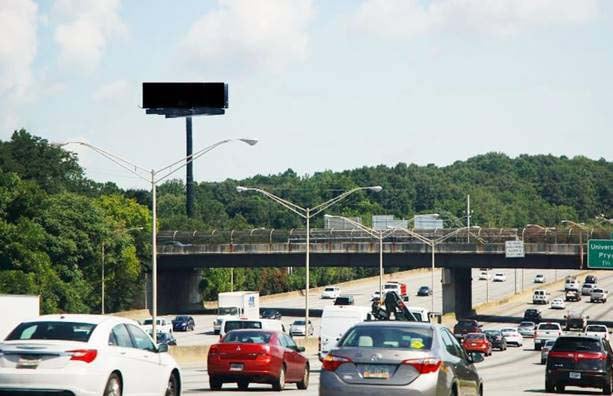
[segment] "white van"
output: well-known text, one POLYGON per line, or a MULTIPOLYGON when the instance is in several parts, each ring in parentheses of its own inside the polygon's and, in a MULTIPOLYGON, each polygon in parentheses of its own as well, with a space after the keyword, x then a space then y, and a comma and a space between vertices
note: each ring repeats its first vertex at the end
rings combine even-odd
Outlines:
POLYGON ((322 313, 320 328, 319 349, 320 359, 323 359, 331 349, 335 347, 338 341, 344 334, 347 330, 355 324, 363 321, 372 319, 371 307, 349 305, 345 306, 325 306, 322 313))
POLYGON ((222 320, 220 327, 220 339, 224 337, 226 333, 232 330, 243 329, 258 329, 278 331, 285 332, 285 328, 282 322, 278 320, 266 319, 233 319, 229 318, 222 320))

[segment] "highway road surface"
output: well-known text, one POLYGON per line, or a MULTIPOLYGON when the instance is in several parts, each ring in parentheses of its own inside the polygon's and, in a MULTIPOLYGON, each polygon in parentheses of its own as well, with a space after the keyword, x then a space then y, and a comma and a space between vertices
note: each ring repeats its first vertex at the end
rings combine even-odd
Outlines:
MULTIPOLYGON (((533 282, 534 276, 538 273, 544 274, 547 282, 562 278, 566 275, 577 271, 549 270, 525 270, 522 283, 522 270, 505 269, 490 271, 492 275, 496 272, 503 272, 507 277, 506 282, 478 281, 479 269, 473 269, 473 305, 499 299, 535 286, 533 282)), ((194 332, 184 333, 176 333, 178 345, 194 345, 209 344, 217 341, 218 337, 213 335, 212 326, 215 315, 195 315, 196 328, 194 332)), ((416 293, 420 286, 431 284, 431 275, 429 271, 414 271, 393 279, 407 283, 409 289, 410 299, 409 305, 431 309, 432 297, 417 297, 416 293)), ((341 289, 341 293, 354 296, 356 305, 370 306, 370 299, 373 292, 378 289, 378 279, 373 279, 367 283, 341 289)), ((292 296, 260 304, 262 308, 304 308, 304 296, 292 296)), ((440 285, 440 273, 438 269, 435 273, 435 311, 440 312, 442 307, 442 295, 440 285)), ((311 308, 318 309, 333 304, 333 300, 322 300, 319 293, 310 292, 310 298, 311 308)), ((315 329, 315 337, 319 336, 319 318, 311 318, 315 329)), ((296 318, 284 317, 282 320, 287 328, 296 318)))
MULTIPOLYGON (((479 373, 483 377, 485 384, 485 395, 507 396, 526 395, 547 395, 544 390, 544 374, 545 366, 540 364, 540 352, 534 351, 532 339, 524 339, 523 347, 510 347, 507 351, 495 352, 483 362, 477 365, 479 373)), ((226 384, 220 392, 211 392, 209 388, 205 362, 201 364, 188 366, 183 369, 185 395, 202 395, 212 393, 219 395, 238 395, 242 394, 275 395, 280 394, 271 390, 269 385, 251 385, 248 391, 240 392, 234 384, 226 384)), ((613 321, 613 311, 611 307, 613 301, 609 301, 605 304, 592 304, 587 297, 580 302, 568 303, 566 310, 551 310, 548 305, 537 306, 543 310, 543 317, 562 318, 567 310, 581 311, 590 316, 592 320, 608 320, 613 321)), ((311 363, 312 371, 309 389, 305 391, 297 390, 295 385, 291 385, 281 394, 288 395, 300 395, 305 396, 318 394, 318 387, 320 364, 315 355, 311 354, 309 358, 311 363)), ((525 309, 535 307, 527 297, 524 301, 519 301, 502 305, 488 309, 485 313, 510 316, 521 316, 525 309)), ((607 272, 601 271, 596 273, 600 280, 599 285, 605 289, 613 291, 613 272, 607 272)), ((579 395, 601 394, 600 389, 580 388, 569 387, 567 393, 579 395)), ((507 325, 514 326, 513 324, 497 323, 484 323, 484 328, 499 328, 507 325)), ((550 287, 553 296, 562 295, 563 291, 550 287)), ((531 274, 538 272, 534 270, 531 274)))

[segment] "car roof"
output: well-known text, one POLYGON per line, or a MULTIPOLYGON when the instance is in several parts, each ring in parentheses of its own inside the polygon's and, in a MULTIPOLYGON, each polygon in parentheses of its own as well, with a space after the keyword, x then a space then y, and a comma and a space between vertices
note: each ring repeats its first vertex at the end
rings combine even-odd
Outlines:
POLYGON ((77 322, 93 324, 97 325, 106 322, 118 321, 131 322, 135 322, 131 320, 124 318, 117 317, 109 315, 78 314, 51 314, 47 315, 42 315, 35 319, 27 321, 30 322, 55 321, 77 322))
POLYGON ((354 325, 354 327, 400 327, 398 328, 407 327, 430 329, 434 329, 436 327, 444 327, 441 325, 435 325, 428 323, 422 322, 400 321, 363 321, 365 322, 360 322, 354 325))

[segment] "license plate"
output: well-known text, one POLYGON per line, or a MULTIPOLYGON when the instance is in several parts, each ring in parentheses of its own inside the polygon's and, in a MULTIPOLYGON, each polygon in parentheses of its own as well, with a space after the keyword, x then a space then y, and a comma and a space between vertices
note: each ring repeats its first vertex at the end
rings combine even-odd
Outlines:
POLYGON ((390 369, 386 366, 368 365, 364 367, 362 374, 363 378, 368 379, 388 379, 390 376, 390 369))
POLYGON ((572 379, 581 379, 581 373, 575 372, 570 372, 569 374, 569 378, 572 379))
POLYGON ((24 358, 20 358, 17 363, 17 368, 32 369, 36 369, 40 362, 40 359, 24 358))
POLYGON ((475 343, 471 343, 470 346, 477 346, 477 344, 475 343))
POLYGON ((230 366, 230 371, 242 371, 244 367, 243 363, 231 363, 230 366))

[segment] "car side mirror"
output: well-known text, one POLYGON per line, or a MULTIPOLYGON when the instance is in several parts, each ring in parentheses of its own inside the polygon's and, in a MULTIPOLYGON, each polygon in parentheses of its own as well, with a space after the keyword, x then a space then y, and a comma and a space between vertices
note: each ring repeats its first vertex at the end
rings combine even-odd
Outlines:
POLYGON ((168 345, 166 344, 158 344, 157 348, 157 352, 160 353, 167 353, 168 351, 168 345))
POLYGON ((481 328, 484 326, 481 324, 479 324, 478 327, 481 328))
POLYGON ((471 363, 479 363, 484 361, 484 356, 482 353, 476 352, 469 352, 468 355, 468 361, 471 363))
POLYGON ((296 352, 303 352, 305 351, 305 347, 303 346, 296 346, 296 349, 295 347, 296 352))

